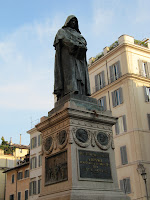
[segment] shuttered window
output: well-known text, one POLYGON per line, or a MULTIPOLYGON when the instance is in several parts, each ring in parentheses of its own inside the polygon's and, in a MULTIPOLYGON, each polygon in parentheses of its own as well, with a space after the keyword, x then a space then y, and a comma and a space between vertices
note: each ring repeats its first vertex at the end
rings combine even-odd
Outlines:
POLYGON ((14 200, 14 194, 11 194, 9 199, 12 200, 14 200))
POLYGON ((105 88, 105 78, 104 71, 101 72, 101 73, 95 76, 95 91, 97 91, 103 88, 104 86, 105 88))
POLYGON ((12 176, 12 183, 14 183, 14 173, 12 176))
POLYGON ((130 178, 127 178, 120 180, 120 189, 126 194, 127 194, 131 193, 131 189, 130 178))
POLYGON ((29 188, 29 195, 31 196, 36 194, 36 181, 32 181, 31 183, 30 181, 29 188))
POLYGON ((25 178, 29 177, 29 170, 25 170, 24 177, 25 178))
POLYGON ((33 157, 32 159, 31 157, 30 164, 30 169, 33 169, 37 167, 37 157, 33 157))
POLYGON ((106 96, 103 97, 98 100, 100 105, 101 106, 103 111, 106 111, 107 109, 106 100, 106 96))
POLYGON ((126 117, 124 114, 123 116, 119 117, 116 124, 115 125, 115 129, 117 136, 119 134, 127 131, 126 117))
POLYGON ((42 179, 38 180, 38 194, 40 194, 41 190, 41 180, 42 179))
POLYGON ((150 102, 150 87, 148 87, 144 86, 144 92, 145 100, 146 102, 150 102))
POLYGON ((18 200, 21 200, 21 192, 18 192, 18 200))
POLYGON ((121 160, 122 165, 128 164, 128 160, 127 155, 126 146, 122 146, 121 148, 120 146, 121 160))
POLYGON ((39 147, 42 143, 42 134, 38 135, 38 145, 39 147))
POLYGON ((110 73, 110 81, 111 83, 120 78, 122 74, 121 72, 120 61, 117 62, 111 66, 109 67, 110 73))
POLYGON ((39 155, 38 158, 38 165, 39 167, 42 166, 42 155, 39 155))
POLYGON ((33 137, 31 140, 31 149, 38 147, 37 146, 37 137, 33 137))
POLYGON ((117 107, 115 106, 119 105, 123 103, 123 94, 121 86, 120 88, 112 92, 112 101, 113 107, 117 107))
POLYGON ((150 114, 147 114, 148 123, 149 131, 150 129, 150 114))
POLYGON ((150 78, 150 63, 145 61, 140 60, 138 61, 139 69, 139 73, 140 75, 145 77, 150 78))
POLYGON ((26 190, 25 193, 25 200, 29 200, 28 199, 29 194, 28 196, 28 190, 26 190))
POLYGON ((20 180, 23 178, 23 172, 18 172, 17 179, 20 180))

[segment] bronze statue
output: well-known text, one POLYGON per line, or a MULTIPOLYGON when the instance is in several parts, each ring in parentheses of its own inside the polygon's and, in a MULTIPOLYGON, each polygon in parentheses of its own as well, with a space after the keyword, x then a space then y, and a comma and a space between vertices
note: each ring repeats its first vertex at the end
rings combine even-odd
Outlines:
POLYGON ((61 99, 62 97, 72 92, 83 95, 89 96, 91 95, 90 91, 90 87, 88 70, 86 58, 87 45, 86 41, 79 31, 77 18, 73 15, 70 15, 67 19, 64 26, 57 32, 54 42, 54 46, 56 51, 55 58, 55 73, 54 78, 55 76, 54 89, 54 94, 56 94, 57 98, 57 100, 61 99))

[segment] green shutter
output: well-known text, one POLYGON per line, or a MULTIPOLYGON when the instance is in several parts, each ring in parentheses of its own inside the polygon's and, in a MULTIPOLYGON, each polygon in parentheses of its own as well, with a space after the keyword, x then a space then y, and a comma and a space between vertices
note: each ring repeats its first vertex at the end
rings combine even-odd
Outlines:
POLYGON ((123 102, 123 92, 121 86, 119 89, 119 94, 120 104, 124 103, 123 102))
POLYGON ((115 125, 115 130, 117 136, 119 133, 119 128, 118 119, 115 125))
POLYGON ((114 80, 114 74, 113 69, 113 65, 109 67, 110 71, 110 82, 112 83, 114 80))
POLYGON ((123 121, 124 131, 125 133, 127 130, 126 117, 125 115, 121 116, 123 117, 123 121))
POLYGON ((112 93, 111 91, 112 97, 112 104, 114 108, 115 106, 115 97, 114 93, 116 91, 113 91, 112 93))
POLYGON ((99 89, 98 79, 98 75, 95 75, 95 91, 98 91, 99 89))
POLYGON ((120 61, 118 61, 117 64, 118 76, 119 79, 122 75, 121 70, 120 61))
POLYGON ((105 75, 104 71, 100 72, 102 73, 102 88, 105 87, 105 75))

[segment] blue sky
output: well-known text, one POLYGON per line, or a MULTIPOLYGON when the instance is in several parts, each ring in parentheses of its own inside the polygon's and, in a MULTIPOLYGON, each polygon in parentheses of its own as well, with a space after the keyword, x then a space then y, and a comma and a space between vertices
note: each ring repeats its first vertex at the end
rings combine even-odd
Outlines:
POLYGON ((101 52, 105 46, 110 46, 113 42, 117 40, 120 35, 125 34, 131 35, 137 39, 141 40, 145 38, 150 38, 150 30, 149 26, 150 22, 150 11, 149 13, 150 4, 150 0, 78 0, 74 1, 70 0, 28 0, 24 1, 16 0, 1 0, 0 3, 0 85, 0 137, 4 136, 6 140, 10 140, 11 136, 14 143, 19 143, 19 135, 22 134, 22 144, 29 144, 29 136, 26 132, 36 123, 39 121, 40 117, 45 116, 53 108, 54 100, 53 102, 54 62, 54 51, 53 44, 54 38, 59 28, 63 26, 68 15, 75 14, 79 21, 79 27, 82 34, 87 39, 88 47, 87 58, 94 56, 101 52))

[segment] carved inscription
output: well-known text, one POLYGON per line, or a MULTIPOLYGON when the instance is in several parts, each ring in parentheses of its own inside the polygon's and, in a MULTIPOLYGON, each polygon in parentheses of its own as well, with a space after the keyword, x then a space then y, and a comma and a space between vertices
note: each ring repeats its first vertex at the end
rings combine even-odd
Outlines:
POLYGON ((111 170, 110 164, 109 153, 100 152, 90 151, 83 150, 79 150, 79 165, 80 177, 82 178, 99 179, 112 179, 111 170))
POLYGON ((56 183, 67 180, 68 178, 67 160, 67 151, 65 151, 60 153, 47 158, 45 158, 45 185, 48 185, 56 183))

